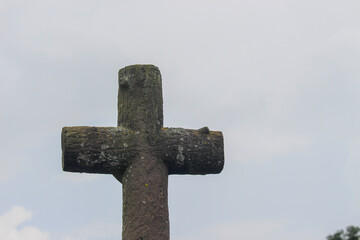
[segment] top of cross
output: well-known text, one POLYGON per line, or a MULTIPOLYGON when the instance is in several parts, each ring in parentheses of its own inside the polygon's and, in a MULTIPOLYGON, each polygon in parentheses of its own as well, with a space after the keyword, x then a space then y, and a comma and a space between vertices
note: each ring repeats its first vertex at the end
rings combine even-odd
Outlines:
POLYGON ((118 126, 119 126, 135 130, 157 131, 163 127, 163 112, 162 89, 161 75, 159 69, 153 65, 132 65, 119 70, 119 83, 118 106, 118 126))

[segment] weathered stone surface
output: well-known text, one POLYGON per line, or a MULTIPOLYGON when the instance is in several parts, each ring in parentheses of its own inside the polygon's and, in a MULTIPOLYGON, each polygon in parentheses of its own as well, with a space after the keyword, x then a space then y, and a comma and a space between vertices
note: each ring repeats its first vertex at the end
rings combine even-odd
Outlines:
POLYGON ((161 78, 159 69, 152 65, 132 65, 119 70, 118 119, 118 127, 64 127, 62 133, 63 171, 112 174, 123 184, 123 240, 169 240, 169 223, 167 194, 169 174, 214 174, 222 171, 224 163, 224 156, 223 137, 221 132, 211 131, 206 127, 196 130, 177 128, 163 128, 163 116, 161 78))
POLYGON ((163 113, 162 90, 162 84, 161 75, 159 69, 152 65, 132 65, 119 70, 119 81, 118 104, 118 125, 123 127, 140 131, 144 134, 151 136, 151 135, 160 130, 163 125, 163 113))
POLYGON ((64 127, 62 131, 62 162, 64 171, 77 172, 98 173, 111 174, 125 171, 125 170, 139 153, 140 151, 138 144, 139 140, 139 136, 138 132, 118 127, 64 127))
POLYGON ((196 130, 177 128, 165 128, 161 131, 160 138, 160 142, 154 149, 159 159, 162 159, 168 168, 169 174, 214 174, 219 173, 222 171, 224 163, 223 137, 221 132, 215 131, 210 131, 207 133, 203 133, 202 131, 196 130))

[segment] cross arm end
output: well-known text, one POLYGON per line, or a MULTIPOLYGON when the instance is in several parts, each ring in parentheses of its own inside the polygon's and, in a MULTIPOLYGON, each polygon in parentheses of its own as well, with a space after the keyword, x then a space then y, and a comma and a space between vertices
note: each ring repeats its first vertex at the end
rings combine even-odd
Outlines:
POLYGON ((159 144, 161 151, 158 151, 161 159, 164 161, 168 168, 169 174, 216 174, 222 171, 224 164, 224 153, 223 134, 219 131, 211 131, 206 127, 197 130, 178 128, 163 128, 161 134, 163 143, 159 144))
POLYGON ((62 167, 64 171, 75 172, 100 173, 109 174, 121 172, 125 170, 129 163, 136 153, 136 133, 122 128, 114 127, 63 127, 61 136, 62 148, 62 167))

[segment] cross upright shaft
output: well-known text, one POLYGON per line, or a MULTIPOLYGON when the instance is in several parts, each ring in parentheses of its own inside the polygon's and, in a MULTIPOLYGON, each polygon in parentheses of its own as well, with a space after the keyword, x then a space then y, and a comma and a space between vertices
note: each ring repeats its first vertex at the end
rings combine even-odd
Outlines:
POLYGON ((206 127, 199 130, 193 130, 178 128, 163 128, 162 91, 160 70, 152 65, 132 65, 119 70, 118 119, 118 127, 64 127, 62 132, 63 166, 64 171, 113 174, 123 185, 123 240, 169 240, 169 222, 167 196, 168 174, 205 174, 221 172, 224 162, 223 140, 222 133, 211 131, 206 127))
POLYGON ((150 66, 137 67, 132 66, 121 69, 119 73, 118 116, 118 126, 130 129, 139 133, 140 137, 140 153, 126 170, 124 174, 115 177, 122 180, 123 186, 123 239, 169 239, 169 222, 167 197, 168 183, 168 172, 164 163, 153 155, 149 145, 152 138, 156 138, 163 125, 162 92, 160 71, 157 68, 150 66))

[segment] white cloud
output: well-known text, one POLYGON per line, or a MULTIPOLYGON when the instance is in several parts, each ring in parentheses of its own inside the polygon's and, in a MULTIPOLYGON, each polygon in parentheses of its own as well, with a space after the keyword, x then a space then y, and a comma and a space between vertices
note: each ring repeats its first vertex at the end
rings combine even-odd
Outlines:
POLYGON ((259 130, 253 129, 253 131, 239 131, 234 134, 230 132, 226 140, 226 148, 230 149, 229 154, 231 155, 230 159, 246 162, 253 161, 260 161, 270 160, 276 157, 284 156, 288 154, 293 154, 306 151, 311 143, 311 139, 305 136, 287 133, 282 133, 274 131, 274 129, 257 129, 259 130), (235 154, 230 150, 236 150, 235 154))
POLYGON ((93 181, 99 178, 100 177, 99 174, 78 173, 69 172, 62 172, 58 177, 63 180, 68 182, 77 183, 79 184, 85 182, 93 181))
POLYGON ((359 140, 355 141, 350 145, 349 152, 349 156, 348 160, 346 164, 345 172, 346 178, 347 176, 348 185, 354 197, 353 200, 354 208, 359 214, 360 212, 360 190, 359 186, 360 178, 360 138, 359 140))
POLYGON ((49 234, 38 229, 34 227, 28 226, 23 227, 20 229, 18 229, 18 225, 19 225, 26 221, 31 219, 32 213, 22 207, 16 206, 7 212, 0 216, 0 239, 9 240, 49 240, 49 234))
POLYGON ((106 239, 120 239, 121 237, 121 232, 122 227, 121 224, 105 223, 100 223, 98 222, 81 227, 75 230, 71 233, 66 235, 69 235, 61 238, 63 239, 61 240, 85 240, 106 239))
POLYGON ((18 166, 16 163, 18 161, 11 161, 12 158, 8 157, 6 153, 3 153, 2 157, 0 159, 1 168, 0 169, 0 183, 6 182, 9 179, 17 172, 18 166))
POLYGON ((240 239, 263 240, 286 240, 290 239, 297 240, 315 240, 322 239, 321 233, 310 231, 310 230, 299 233, 292 228, 294 227, 289 221, 280 219, 261 219, 257 220, 254 220, 239 222, 226 223, 226 224, 210 227, 204 230, 193 236, 178 237, 173 240, 195 240, 199 239, 216 240, 229 240, 240 239))

